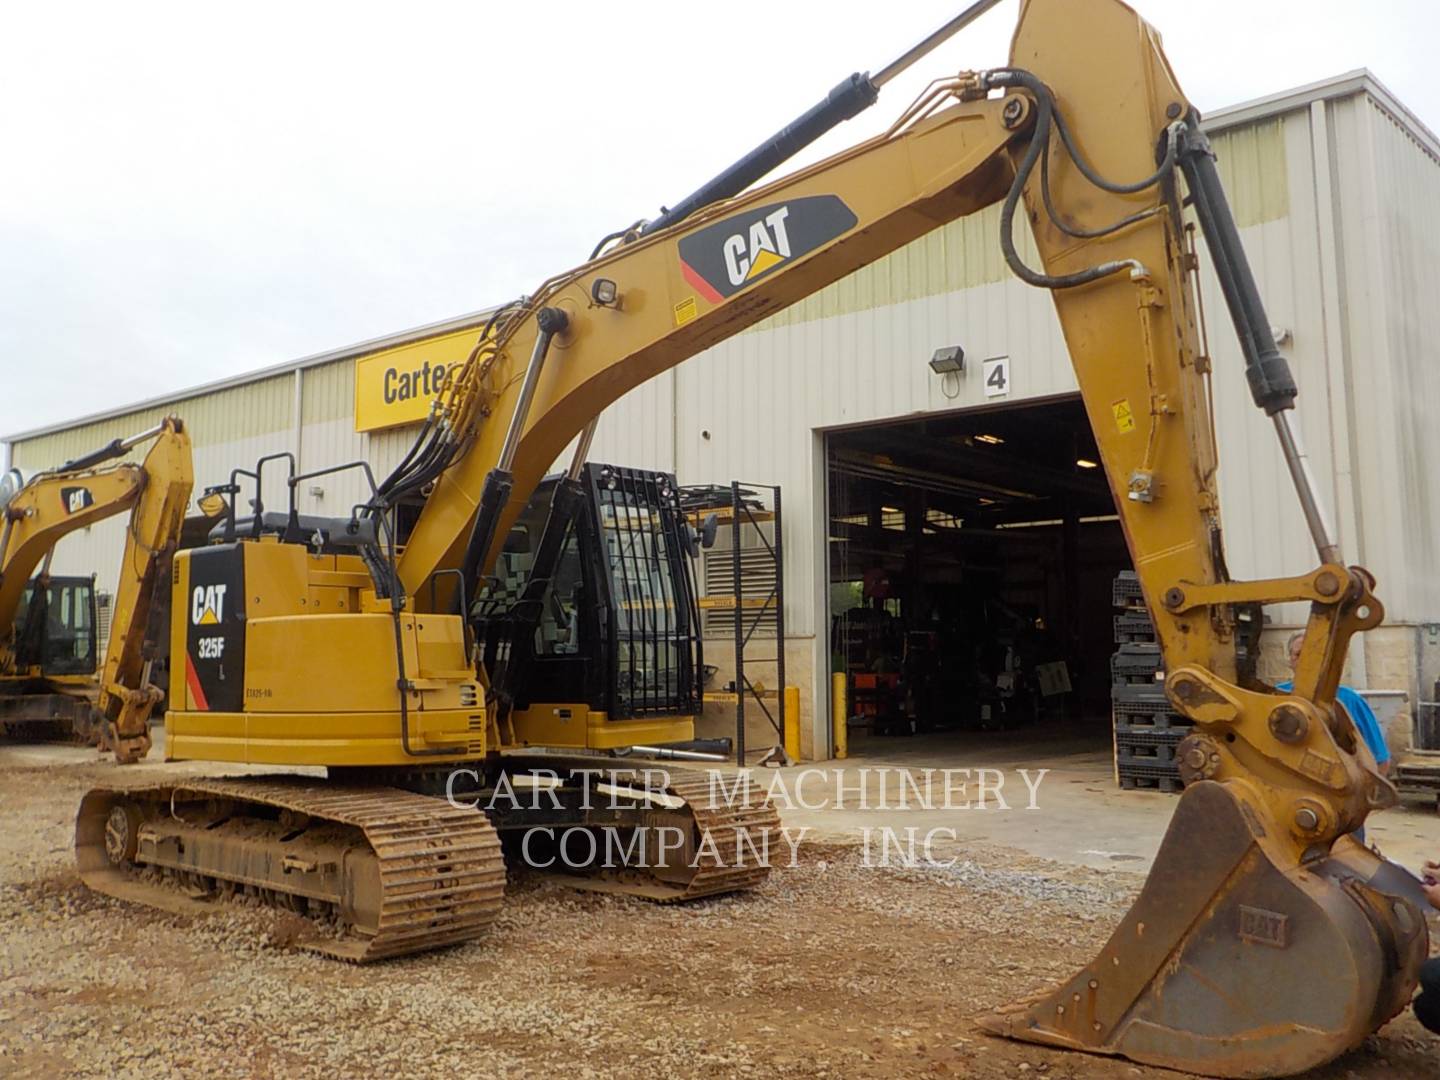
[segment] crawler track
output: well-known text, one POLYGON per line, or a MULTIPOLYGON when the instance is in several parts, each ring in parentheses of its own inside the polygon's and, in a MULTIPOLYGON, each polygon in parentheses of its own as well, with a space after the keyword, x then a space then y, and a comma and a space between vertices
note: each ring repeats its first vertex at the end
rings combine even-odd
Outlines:
POLYGON ((721 790, 707 774, 686 770, 670 770, 670 783, 665 789, 667 794, 684 799, 693 816, 699 850, 714 850, 719 857, 699 858, 697 872, 684 886, 683 893, 665 899, 686 900, 702 896, 753 888, 765 879, 770 872, 771 845, 779 842, 781 825, 778 813, 765 797, 765 793, 746 778, 742 783, 739 798, 730 803, 719 797, 721 790), (763 864, 754 861, 753 852, 758 848, 766 855, 763 864), (703 845, 699 838, 708 835, 712 844, 703 845))
MULTIPOLYGON (((106 895, 170 911, 207 914, 226 899, 245 897, 307 919, 297 945, 358 964, 476 939, 495 920, 503 901, 506 873, 499 832, 484 813, 423 793, 390 786, 280 776, 111 786, 91 790, 82 801, 76 824, 76 858, 84 884, 106 895)), ((596 799, 597 810, 496 819, 512 835, 542 825, 617 830, 629 837, 639 830, 667 828, 682 841, 657 859, 648 839, 640 846, 646 856, 636 866, 588 866, 555 876, 571 886, 674 902, 753 888, 766 878, 780 838, 780 820, 761 789, 747 778, 717 777, 691 770, 627 768, 606 772, 605 783, 622 793, 613 804, 596 799)), ((595 759, 544 758, 507 761, 507 771, 524 772, 527 765, 561 773, 594 766, 595 759)))
POLYGON ((301 946, 357 963, 423 951, 478 938, 495 919, 503 901, 505 870, 498 835, 483 815, 427 796, 391 788, 347 786, 301 778, 273 777, 94 789, 83 799, 76 825, 77 860, 83 881, 98 892, 172 911, 212 910, 215 899, 242 893, 312 919, 301 946))

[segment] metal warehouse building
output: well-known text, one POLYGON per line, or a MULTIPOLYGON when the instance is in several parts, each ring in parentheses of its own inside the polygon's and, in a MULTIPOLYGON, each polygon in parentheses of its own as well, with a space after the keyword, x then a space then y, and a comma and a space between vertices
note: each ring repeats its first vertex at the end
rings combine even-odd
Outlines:
MULTIPOLYGON (((683 484, 728 483, 733 478, 783 486, 788 681, 800 688, 802 746, 806 756, 828 756, 831 669, 887 671, 920 665, 929 651, 970 691, 944 687, 947 701, 994 699, 1023 644, 1013 626, 1044 632, 1045 648, 1067 660, 1077 712, 1101 712, 1110 638, 1110 582, 1126 558, 1104 480, 1088 467, 1092 446, 1050 296, 1010 278, 997 243, 998 207, 937 231, 659 377, 620 401, 602 419, 592 459, 673 471, 683 484), (1004 648, 945 646, 950 625, 994 626, 1004 648), (927 363, 938 348, 956 345, 969 358, 963 373, 936 374, 927 363), (961 652, 987 673, 974 680, 954 667, 961 652)), ((1388 617, 1351 655, 1349 682, 1389 695, 1390 738, 1407 742, 1417 702, 1431 698, 1440 670, 1440 484, 1429 471, 1440 462, 1440 203, 1440 142, 1368 73, 1359 72, 1212 114, 1205 122, 1277 335, 1301 385, 1300 412, 1319 485, 1333 507, 1345 556, 1377 574, 1388 617)), ((110 412, 10 437, 12 463, 30 474, 175 413, 186 420, 196 448, 196 492, 270 451, 293 450, 305 471, 364 457, 382 474, 407 450, 431 393, 431 372, 466 355, 482 317, 477 314, 323 354, 110 412)), ((1280 576, 1309 568, 1315 557, 1269 424, 1250 402, 1218 287, 1210 277, 1203 292, 1214 358, 1221 479, 1231 574, 1241 579, 1280 576)), ((61 543, 54 570, 98 574, 102 590, 113 580, 124 524, 111 520, 61 543)), ((333 475, 302 491, 302 510, 341 515, 361 495, 354 483, 333 475)), ((1272 611, 1274 631, 1302 621, 1302 611, 1272 611)), ((726 651, 717 643, 706 654, 726 679, 726 651)), ((266 501, 283 499, 278 477, 266 501)), ((1263 661, 1276 675, 1273 645, 1263 661)))

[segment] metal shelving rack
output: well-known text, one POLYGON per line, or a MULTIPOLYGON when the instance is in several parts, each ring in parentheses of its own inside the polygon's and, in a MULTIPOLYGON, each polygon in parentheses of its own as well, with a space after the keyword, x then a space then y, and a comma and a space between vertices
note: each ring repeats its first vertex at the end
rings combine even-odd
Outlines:
POLYGON ((732 691, 703 691, 707 701, 735 703, 735 762, 742 767, 746 762, 746 718, 747 700, 757 704, 775 731, 778 742, 766 757, 789 763, 784 749, 787 724, 798 720, 786 715, 785 622, 781 486, 732 482, 728 488, 714 486, 684 489, 685 508, 697 525, 708 513, 718 514, 720 526, 730 528, 733 592, 727 595, 706 595, 698 599, 701 610, 734 610, 734 682, 732 691), (772 585, 764 595, 745 594, 744 552, 764 551, 773 567, 772 585), (753 637, 768 615, 774 617, 774 655, 756 656, 749 653, 753 637), (776 682, 773 690, 751 676, 756 667, 773 666, 776 682), (760 543, 745 547, 746 530, 751 530, 760 543), (770 522, 773 542, 762 526, 770 522))

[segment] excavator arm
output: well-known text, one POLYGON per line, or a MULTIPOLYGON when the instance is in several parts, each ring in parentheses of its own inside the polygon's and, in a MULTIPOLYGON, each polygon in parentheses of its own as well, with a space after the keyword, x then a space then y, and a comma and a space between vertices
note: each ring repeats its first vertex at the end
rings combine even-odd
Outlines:
POLYGON ((1412 993, 1427 937, 1420 909, 1393 884, 1394 868, 1347 838, 1371 810, 1396 798, 1334 699, 1349 637, 1383 618, 1368 572, 1342 564, 1294 424, 1295 384, 1277 351, 1206 141, 1151 28, 1119 0, 1025 0, 1008 68, 939 80, 883 134, 776 182, 617 234, 619 242, 496 313, 441 397, 413 451, 378 491, 376 510, 424 493, 424 511, 398 562, 397 603, 423 610, 439 574, 461 577, 467 612, 505 534, 546 470, 578 435, 581 459, 597 415, 631 388, 924 234, 991 204, 1002 203, 1001 250, 1021 279, 1051 291, 1131 552, 1163 646, 1171 700, 1196 726, 1181 748, 1187 787, 1143 893, 1097 961, 1053 993, 989 1024, 1003 1034, 1220 1076, 1283 1076, 1334 1058, 1396 1013, 1412 993), (1223 559, 1207 354, 1196 319, 1197 246, 1187 199, 1225 292, 1255 401, 1272 419, 1318 553, 1319 567, 1284 581, 1232 582, 1223 559), (1261 684, 1237 662, 1237 611, 1242 604, 1310 603, 1310 628, 1292 694, 1261 684), (1035 256, 1022 252, 1014 232, 1017 216, 1031 224, 1035 256))
MULTIPOLYGON (((178 542, 193 479, 189 436, 174 417, 131 438, 116 440, 93 453, 36 476, 12 496, 3 508, 4 522, 0 530, 0 626, 13 627, 17 608, 31 575, 64 536, 95 522, 130 511, 107 646, 100 672, 96 707, 108 744, 122 764, 139 760, 149 751, 148 718, 162 695, 149 681, 154 642, 159 640, 159 627, 151 625, 156 587, 163 588, 168 560, 178 542), (101 466, 152 439, 153 443, 142 462, 101 466)), ((0 645, 0 670, 13 664, 14 641, 0 645)))

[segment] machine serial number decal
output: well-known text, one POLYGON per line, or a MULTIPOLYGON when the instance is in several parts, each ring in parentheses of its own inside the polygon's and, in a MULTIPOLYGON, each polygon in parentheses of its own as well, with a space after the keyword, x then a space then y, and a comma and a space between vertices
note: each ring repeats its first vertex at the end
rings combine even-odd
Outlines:
POLYGON ((679 240, 679 256, 684 279, 711 303, 718 303, 852 229, 859 219, 837 195, 795 197, 785 202, 761 206, 707 226, 679 240))

